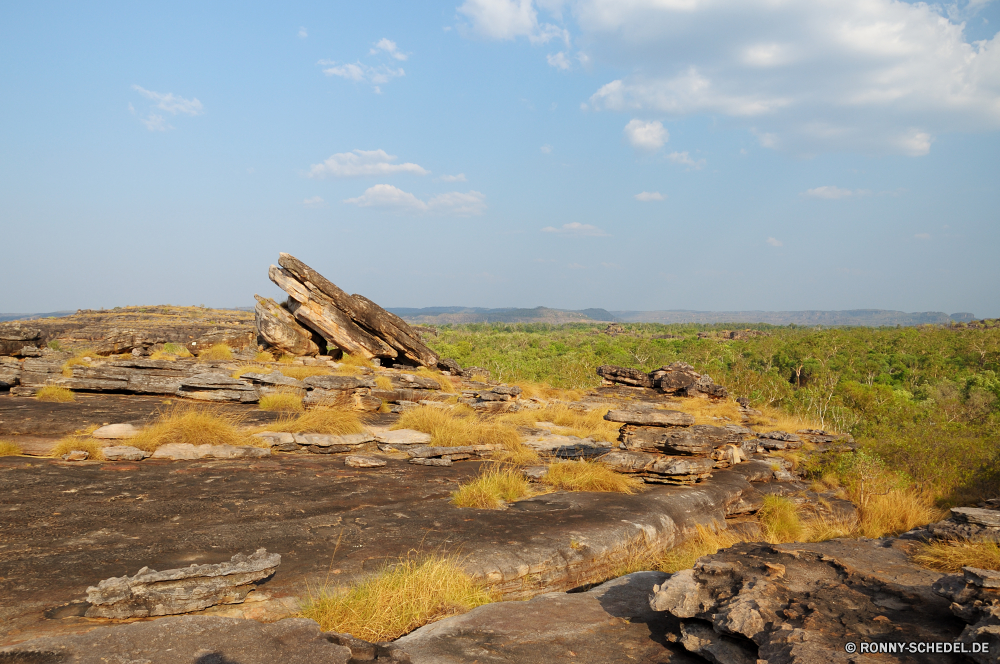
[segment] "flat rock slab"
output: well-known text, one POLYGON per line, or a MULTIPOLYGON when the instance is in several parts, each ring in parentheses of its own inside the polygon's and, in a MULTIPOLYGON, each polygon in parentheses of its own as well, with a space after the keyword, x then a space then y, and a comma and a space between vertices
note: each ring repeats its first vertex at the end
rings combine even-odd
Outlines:
POLYGON ((0 649, 0 661, 39 664, 105 664, 109 662, 141 664, 347 664, 353 656, 349 648, 331 642, 314 621, 300 618, 285 619, 271 624, 262 624, 253 620, 200 616, 184 616, 96 629, 81 635, 41 638, 11 647, 0 649))
POLYGON ((582 593, 548 593, 526 602, 508 602, 485 605, 469 612, 425 626, 393 642, 408 654, 413 664, 467 664, 576 662, 580 664, 632 664, 636 662, 704 664, 704 660, 689 654, 682 647, 666 642, 665 632, 676 628, 677 620, 649 610, 648 599, 654 585, 663 582, 668 575, 657 572, 640 572, 619 578, 582 593))
POLYGON ((106 461, 139 461, 149 457, 151 453, 141 449, 131 446, 107 446, 102 449, 102 453, 106 461))
POLYGON ((398 446, 429 445, 431 441, 431 435, 426 433, 408 429, 400 429, 396 430, 389 430, 376 433, 376 438, 379 443, 393 447, 398 446))
POLYGON ((194 445, 186 443, 170 443, 159 447, 152 453, 152 458, 159 459, 179 460, 214 459, 236 459, 269 457, 271 453, 270 449, 250 446, 208 445, 194 445))
POLYGON ((387 462, 383 459, 374 457, 354 455, 350 455, 344 458, 345 465, 354 468, 370 468, 383 467, 387 465, 387 462))
POLYGON ((617 443, 599 442, 589 438, 581 438, 569 435, 547 434, 536 434, 524 436, 524 444, 543 456, 567 459, 588 458, 597 457, 610 451, 617 443))
POLYGON ((621 409, 617 410, 611 410, 604 416, 605 420, 640 426, 687 426, 694 425, 695 419, 692 415, 680 411, 652 409, 630 410, 621 409))
POLYGON ((99 439, 107 439, 112 440, 132 438, 138 434, 140 429, 132 424, 128 423, 120 423, 107 425, 100 427, 91 433, 91 437, 99 439))

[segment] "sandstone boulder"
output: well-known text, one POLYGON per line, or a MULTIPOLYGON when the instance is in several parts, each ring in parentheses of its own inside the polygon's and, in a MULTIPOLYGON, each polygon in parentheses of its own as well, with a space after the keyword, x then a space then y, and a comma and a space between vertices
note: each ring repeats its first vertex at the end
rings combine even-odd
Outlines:
POLYGON ((106 461, 137 461, 142 460, 151 456, 150 452, 131 446, 107 446, 102 449, 102 453, 106 461))
POLYGON ((0 324, 0 356, 23 355, 20 351, 28 346, 36 348, 44 344, 44 335, 41 329, 20 321, 16 321, 0 324))
POLYGON ((691 414, 673 410, 645 409, 634 409, 630 410, 618 409, 611 410, 604 416, 604 420, 639 426, 654 426, 658 427, 679 426, 689 426, 695 424, 695 418, 691 414))
POLYGON ((197 446, 185 443, 171 443, 159 446, 152 454, 150 458, 157 459, 182 460, 192 460, 208 458, 224 459, 257 458, 267 457, 271 455, 270 449, 248 446, 213 445, 205 444, 197 446))
POLYGON ((607 381, 618 384, 650 388, 654 387, 654 381, 648 374, 636 369, 622 367, 611 365, 601 365, 596 370, 597 374, 607 381))
POLYGON ((387 463, 384 459, 380 459, 376 457, 355 455, 350 455, 345 457, 344 462, 346 466, 357 468, 366 468, 383 467, 387 465, 387 463))
POLYGON ((299 324, 293 315, 270 298, 265 298, 255 294, 255 298, 257 302, 255 309, 255 321, 257 333, 266 345, 282 353, 287 353, 294 356, 317 356, 321 350, 318 344, 314 341, 312 333, 306 328, 299 324))
POLYGON ((138 434, 141 429, 129 423, 118 423, 116 424, 111 424, 100 427, 91 433, 91 437, 99 439, 107 439, 112 440, 132 438, 138 434))

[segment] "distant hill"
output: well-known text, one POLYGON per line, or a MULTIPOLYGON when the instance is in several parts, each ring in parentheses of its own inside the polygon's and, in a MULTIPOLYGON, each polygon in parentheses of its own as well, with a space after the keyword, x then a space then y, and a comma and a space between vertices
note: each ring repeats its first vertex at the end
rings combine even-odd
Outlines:
POLYGON ((692 323, 766 323, 775 325, 832 326, 912 326, 926 324, 948 324, 954 321, 971 321, 976 317, 970 313, 947 314, 942 312, 926 312, 908 313, 899 311, 871 309, 836 311, 741 311, 715 312, 684 310, 650 311, 608 311, 604 309, 565 310, 540 307, 531 309, 513 308, 450 307, 390 308, 390 311, 410 322, 426 325, 461 324, 485 322, 522 323, 618 322, 692 323))
POLYGON ((60 317, 68 316, 77 312, 73 311, 60 311, 58 312, 27 314, 0 313, 0 322, 18 320, 27 320, 43 318, 60 317))

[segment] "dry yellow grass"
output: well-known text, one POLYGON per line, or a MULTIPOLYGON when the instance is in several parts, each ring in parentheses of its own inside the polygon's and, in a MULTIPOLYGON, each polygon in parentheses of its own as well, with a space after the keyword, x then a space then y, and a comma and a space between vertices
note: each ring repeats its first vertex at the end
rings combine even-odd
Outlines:
POLYGON ((747 540, 739 533, 732 530, 724 530, 717 527, 705 527, 701 525, 696 525, 697 531, 696 535, 679 546, 665 551, 655 563, 655 569, 668 573, 672 573, 685 569, 690 569, 700 557, 712 554, 747 540))
POLYGON ((392 429, 412 429, 431 434, 431 444, 451 447, 455 446, 488 444, 497 446, 501 453, 494 457, 510 463, 535 463, 538 455, 524 445, 514 426, 503 421, 482 419, 469 408, 462 406, 443 408, 421 406, 404 412, 392 429))
POLYGON ((426 367, 420 367, 414 372, 418 375, 426 377, 436 381, 440 386, 442 391, 450 394, 457 393, 457 389, 449 376, 443 376, 440 372, 432 370, 426 367))
POLYGON ((286 353, 281 355, 276 361, 282 364, 290 364, 294 362, 296 358, 293 356, 286 353))
POLYGON ((552 432, 561 435, 571 435, 583 438, 591 438, 598 441, 614 442, 618 437, 621 424, 607 421, 603 419, 608 410, 604 408, 581 411, 559 404, 536 410, 524 410, 514 413, 498 415, 496 420, 512 425, 534 427, 539 422, 548 422, 558 426, 552 432))
POLYGON ((153 352, 149 357, 150 360, 156 360, 175 361, 179 358, 175 355, 162 350, 153 352))
POLYGON ((49 456, 58 458, 72 451, 84 451, 88 452, 90 460, 103 460, 103 448, 106 443, 90 438, 85 438, 73 436, 61 438, 49 452, 49 456))
POLYGON ((282 366, 277 369, 285 376, 299 380, 312 376, 331 375, 334 373, 332 369, 323 367, 313 366, 299 366, 282 366))
POLYGON ((298 433, 319 433, 335 435, 343 435, 363 432, 364 428, 357 412, 349 410, 317 408, 306 411, 295 417, 284 418, 275 422, 255 428, 252 432, 268 431, 298 433))
POLYGON ((366 367, 373 368, 374 366, 371 360, 358 355, 351 355, 344 352, 342 358, 337 362, 350 367, 366 367))
POLYGON ((138 435, 128 440, 127 444, 149 451, 154 451, 163 444, 176 443, 246 446, 263 446, 267 444, 240 428, 240 417, 209 408, 178 407, 161 415, 158 420, 141 430, 138 435))
POLYGON ((930 495, 909 488, 903 489, 893 488, 882 494, 870 496, 864 501, 858 501, 856 496, 851 497, 858 506, 859 520, 856 535, 872 538, 882 537, 888 535, 897 535, 917 527, 943 519, 947 512, 934 506, 930 495))
POLYGON ((275 359, 271 352, 263 351, 257 353, 254 358, 255 361, 265 363, 274 362, 275 359))
POLYGON ((707 424, 719 426, 722 420, 739 424, 742 420, 739 405, 733 399, 681 398, 669 402, 659 407, 668 410, 675 410, 687 413, 695 417, 695 424, 707 424))
POLYGON ((641 479, 618 473, 602 464, 583 460, 577 461, 561 461, 550 464, 547 472, 541 481, 554 488, 569 491, 614 492, 628 494, 636 493, 643 485, 641 479))
POLYGON ((260 398, 259 405, 259 409, 267 411, 286 412, 300 412, 304 410, 303 403, 303 398, 299 393, 290 390, 288 391, 277 391, 273 393, 264 395, 260 398))
POLYGON ((497 595, 475 582, 461 568, 456 558, 443 556, 412 556, 346 588, 323 589, 306 600, 300 615, 317 621, 323 630, 345 633, 373 642, 393 640, 423 625, 449 616, 456 615, 499 599, 497 595))
POLYGON ((54 386, 45 386, 36 393, 35 398, 40 401, 53 402, 71 402, 75 401, 75 396, 73 392, 67 388, 54 386))
POLYGON ((201 351, 198 356, 198 360, 209 361, 223 361, 233 359, 232 349, 225 345, 220 343, 212 346, 206 350, 201 351))
POLYGON ((521 398, 535 398, 547 400, 578 401, 583 398, 585 391, 580 389, 568 389, 558 388, 545 384, 523 381, 516 381, 514 384, 522 389, 521 398))
POLYGON ((487 509, 500 509, 507 503, 531 496, 533 492, 530 484, 521 472, 516 468, 496 463, 483 466, 479 476, 459 487, 452 495, 451 503, 459 507, 469 507, 487 509))
POLYGON ((957 541, 934 542, 923 544, 916 554, 912 556, 912 560, 918 564, 936 570, 953 573, 961 572, 962 567, 968 566, 983 569, 1000 571, 1000 543, 989 541, 980 541, 960 540, 957 541))
POLYGON ((771 543, 791 542, 803 539, 805 529, 795 503, 789 497, 773 495, 764 495, 763 504, 757 514, 758 521, 765 540, 771 543))
POLYGON ((91 358, 98 356, 90 349, 77 351, 74 356, 64 362, 62 366, 62 375, 66 377, 72 377, 72 367, 77 366, 83 366, 87 367, 91 366, 91 358))
POLYGON ((374 378, 377 388, 384 390, 392 390, 393 388, 391 380, 388 376, 382 375, 378 375, 374 378))
POLYGON ((11 441, 2 440, 0 443, 0 457, 7 456, 17 456, 22 454, 23 452, 22 448, 17 444, 11 441))
MULTIPOLYGON (((762 432, 779 431, 793 432, 803 429, 822 429, 819 423, 778 409, 763 406, 758 409, 762 411, 762 415, 751 417, 750 423, 756 431, 762 432)), ((833 431, 828 426, 826 431, 833 431)))
POLYGON ((254 363, 242 363, 231 375, 232 377, 237 379, 248 373, 262 373, 266 374, 271 372, 271 369, 265 365, 254 363))

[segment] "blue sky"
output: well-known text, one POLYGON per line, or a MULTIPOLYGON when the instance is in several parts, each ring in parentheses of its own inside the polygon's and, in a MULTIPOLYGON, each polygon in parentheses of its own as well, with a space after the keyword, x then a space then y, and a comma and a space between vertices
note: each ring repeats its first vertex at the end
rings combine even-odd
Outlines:
POLYGON ((938 5, 870 0, 454 0, 447 2, 122 4, 5 3, 0 9, 0 230, 3 238, 0 311, 25 312, 140 304, 251 305, 253 293, 279 295, 265 274, 280 250, 293 253, 342 287, 388 306, 468 305, 614 309, 779 310, 877 308, 1000 316, 1000 4, 995 0, 938 5))

